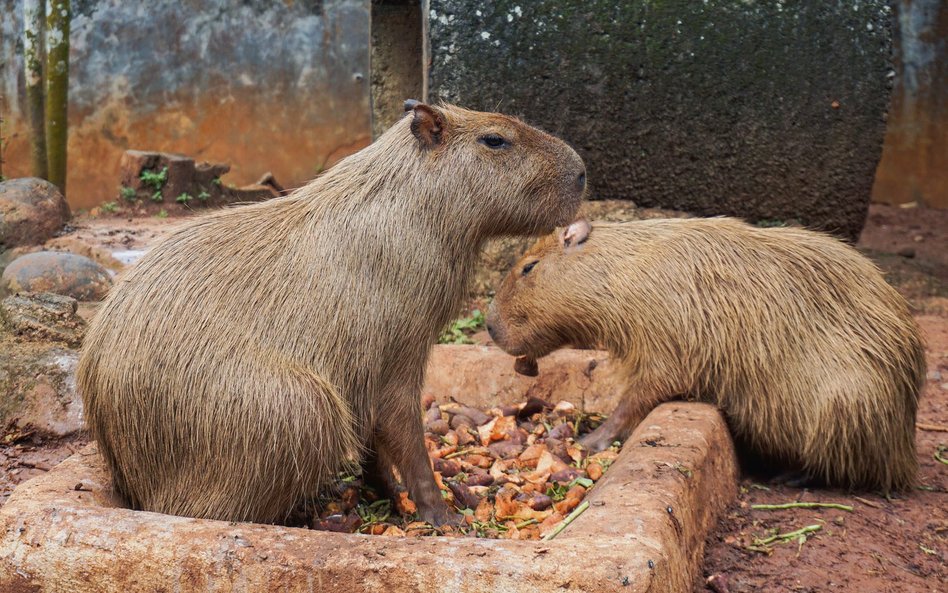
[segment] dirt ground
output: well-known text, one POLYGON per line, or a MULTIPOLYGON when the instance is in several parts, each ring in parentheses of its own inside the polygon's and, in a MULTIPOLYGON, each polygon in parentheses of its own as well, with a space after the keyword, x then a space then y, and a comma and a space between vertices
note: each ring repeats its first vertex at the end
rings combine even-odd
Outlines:
POLYGON ((933 429, 948 429, 948 244, 948 211, 896 208, 874 205, 858 246, 880 264, 889 279, 909 299, 926 341, 928 376, 919 408, 917 442, 920 469, 918 490, 887 499, 876 493, 849 493, 755 482, 750 476, 742 479, 740 495, 706 543, 704 578, 712 577, 713 583, 696 582, 695 593, 711 590, 721 593, 851 591, 869 593, 948 592, 948 466, 934 459, 938 446, 948 446, 948 433, 933 429), (822 526, 802 543, 797 539, 774 547, 771 554, 750 550, 755 538, 770 536, 775 529, 784 534, 813 524, 822 526), (750 505, 787 503, 797 501, 834 502, 854 507, 852 512, 834 509, 753 510, 750 505))
MULTIPOLYGON (((904 592, 948 592, 948 465, 934 459, 939 446, 948 446, 948 433, 937 430, 948 427, 948 211, 898 208, 874 205, 858 246, 881 266, 889 279, 908 298, 926 340, 929 372, 919 410, 917 439, 920 468, 918 490, 887 499, 876 493, 859 493, 797 488, 743 478, 737 502, 726 512, 724 520, 708 538, 703 577, 713 577, 713 585, 702 580, 695 585, 695 592, 815 592, 819 591, 904 592), (773 546, 771 554, 752 550, 754 539, 816 525, 821 526, 807 538, 773 546), (852 512, 835 509, 752 510, 750 505, 782 503, 795 501, 833 502, 853 506, 852 512)), ((0 434, 0 505, 17 484, 50 469, 85 443, 83 437, 57 440, 11 428, 0 434)), ((137 249, 154 238, 148 223, 117 233, 104 221, 91 223, 79 231, 96 235, 113 249, 137 249)))

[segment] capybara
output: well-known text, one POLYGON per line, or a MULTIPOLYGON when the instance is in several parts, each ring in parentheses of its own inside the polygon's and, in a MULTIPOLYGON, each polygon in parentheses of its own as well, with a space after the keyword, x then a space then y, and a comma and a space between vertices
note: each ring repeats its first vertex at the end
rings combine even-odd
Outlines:
POLYGON ((797 472, 805 480, 841 487, 893 490, 910 488, 917 469, 914 433, 918 394, 925 375, 923 348, 916 325, 902 297, 886 283, 876 266, 851 247, 827 235, 796 228, 757 228, 730 218, 637 221, 623 224, 595 224, 579 221, 535 244, 502 282, 488 317, 488 328, 496 343, 513 355, 524 356, 517 366, 531 371, 532 361, 564 345, 606 348, 619 363, 628 392, 606 422, 582 441, 596 451, 625 436, 660 402, 681 398, 715 403, 725 415, 738 443, 783 472, 797 472))
POLYGON ((114 486, 133 508, 179 515, 238 521, 279 522, 350 462, 370 452, 380 468, 398 470, 423 519, 438 525, 458 519, 437 488, 423 441, 420 394, 429 348, 466 296, 469 277, 485 240, 503 234, 545 234, 573 219, 585 192, 585 167, 580 157, 565 143, 508 116, 407 101, 406 115, 376 141, 288 196, 213 213, 188 223, 158 244, 116 284, 88 329, 77 373, 88 425, 112 473, 114 486))

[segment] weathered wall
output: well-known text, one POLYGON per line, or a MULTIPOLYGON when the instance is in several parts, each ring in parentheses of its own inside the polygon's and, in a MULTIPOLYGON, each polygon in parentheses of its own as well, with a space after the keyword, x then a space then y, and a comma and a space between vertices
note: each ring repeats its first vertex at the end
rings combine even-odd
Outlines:
POLYGON ((898 17, 897 56, 897 71, 882 160, 879 166, 873 191, 873 201, 894 204, 913 202, 932 207, 948 208, 948 3, 943 0, 900 0, 896 9, 898 17))
POLYGON ((704 214, 735 213, 752 221, 793 219, 855 238, 864 223, 874 172, 880 154, 890 87, 890 9, 883 0, 812 2, 752 2, 733 0, 544 0, 524 1, 430 0, 429 20, 431 55, 428 98, 456 101, 475 108, 496 108, 515 113, 571 142, 587 161, 593 197, 633 199, 636 203, 704 214))
MULTIPOLYGON (((263 0, 73 0, 70 69, 68 202, 75 208, 115 199, 119 157, 128 148, 181 152, 204 159, 234 164, 226 180, 238 184, 252 182, 268 169, 287 187, 303 184, 321 169, 370 142, 368 83, 369 0, 311 0, 278 2, 263 0)), ((6 140, 4 174, 9 177, 29 174, 29 165, 21 56, 22 14, 19 0, 0 0, 0 88, 6 140)))

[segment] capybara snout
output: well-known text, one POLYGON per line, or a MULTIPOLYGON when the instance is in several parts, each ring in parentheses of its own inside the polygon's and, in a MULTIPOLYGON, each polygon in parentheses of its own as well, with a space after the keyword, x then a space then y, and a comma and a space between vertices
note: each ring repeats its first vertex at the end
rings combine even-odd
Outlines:
POLYGON ((764 458, 834 486, 895 490, 912 487, 916 471, 914 429, 918 397, 925 370, 924 354, 918 330, 903 298, 885 282, 876 266, 850 246, 823 234, 790 228, 759 229, 731 218, 641 221, 622 224, 576 224, 539 240, 517 263, 500 285, 487 319, 496 343, 519 358, 516 369, 535 370, 534 359, 566 345, 606 347, 618 361, 629 391, 605 423, 582 441, 591 449, 600 449, 628 435, 649 410, 659 403, 676 397, 712 402, 723 411, 735 436, 764 458))

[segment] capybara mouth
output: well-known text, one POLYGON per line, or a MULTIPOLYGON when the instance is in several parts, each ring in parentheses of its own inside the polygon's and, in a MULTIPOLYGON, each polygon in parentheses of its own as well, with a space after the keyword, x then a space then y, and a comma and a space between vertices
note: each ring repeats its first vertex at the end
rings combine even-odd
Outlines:
POLYGON ((530 356, 520 356, 515 359, 514 368, 515 372, 522 375, 530 377, 534 377, 538 376, 538 366, 537 359, 530 356))
POLYGON ((554 227, 560 227, 567 226, 575 220, 583 200, 585 193, 581 193, 578 197, 571 197, 565 204, 561 214, 556 221, 554 227))

